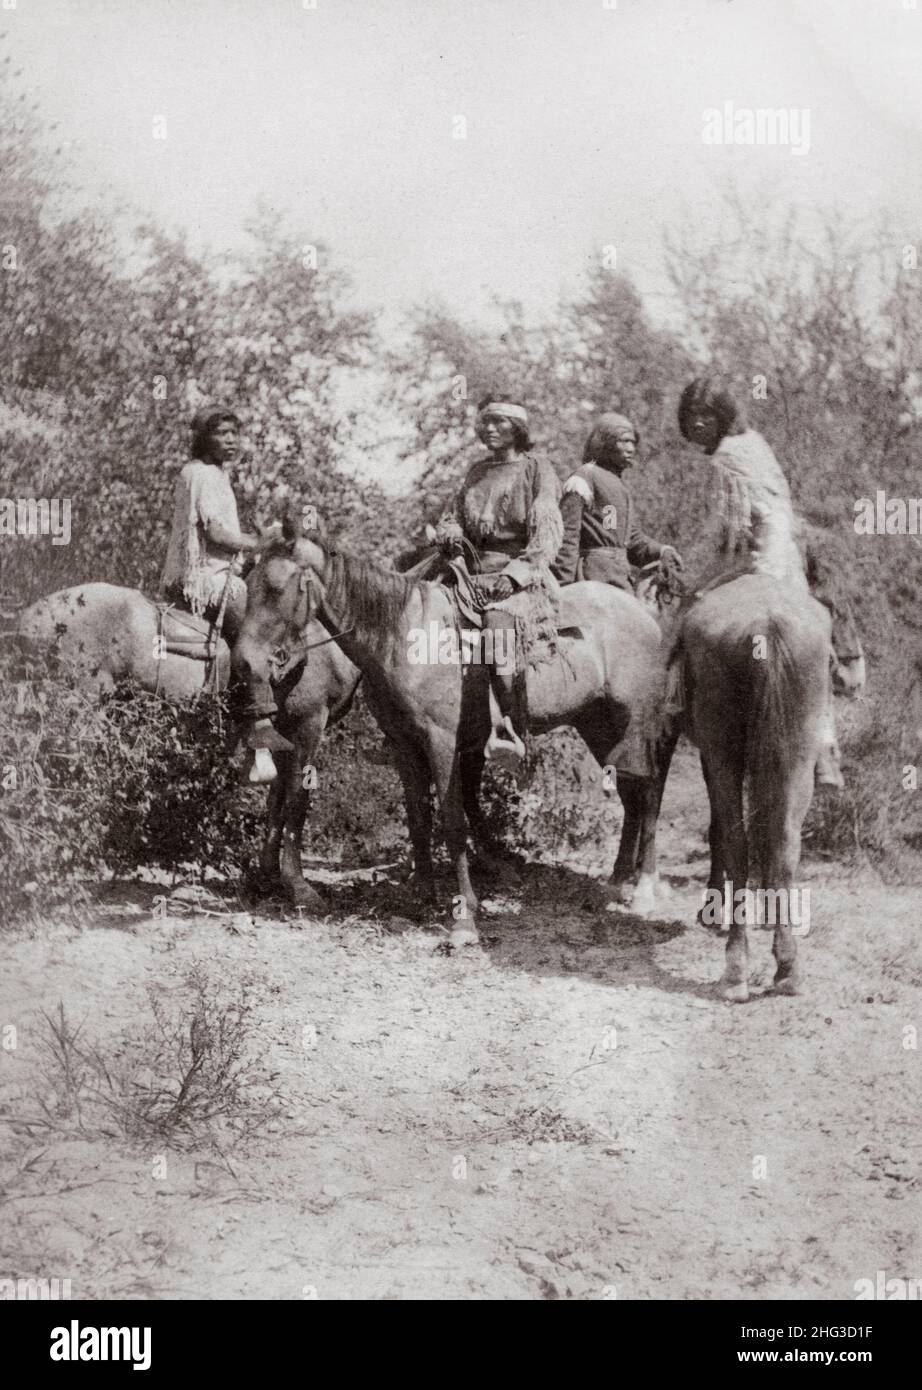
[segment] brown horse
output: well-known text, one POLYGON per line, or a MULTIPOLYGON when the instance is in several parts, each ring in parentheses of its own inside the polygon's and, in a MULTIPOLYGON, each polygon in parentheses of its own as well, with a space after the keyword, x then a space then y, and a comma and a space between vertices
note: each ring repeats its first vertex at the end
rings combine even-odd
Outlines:
MULTIPOLYGON (((94 690, 110 691, 129 679, 143 689, 175 702, 194 697, 210 685, 207 661, 163 650, 161 621, 157 606, 139 591, 103 583, 89 583, 61 590, 35 602, 20 615, 17 634, 19 648, 25 657, 52 658, 53 665, 94 690)), ((300 854, 310 792, 304 787, 304 769, 312 764, 325 729, 343 718, 351 706, 361 675, 333 642, 307 650, 327 637, 318 623, 310 623, 295 648, 291 644, 285 666, 274 670, 278 728, 294 744, 297 752, 276 754, 278 773, 269 790, 266 835, 260 855, 261 875, 267 886, 279 881, 294 904, 321 909, 324 902, 302 875, 300 854)), ((230 652, 224 640, 217 643, 215 677, 218 690, 226 689, 230 671, 230 652)))
POLYGON ((724 998, 743 1002, 749 997, 747 922, 754 920, 754 906, 768 906, 774 916, 775 992, 791 994, 797 990, 798 970, 792 926, 799 924, 793 885, 800 859, 802 825, 812 797, 822 718, 828 700, 832 672, 838 672, 838 688, 854 694, 863 683, 863 656, 847 603, 829 594, 825 603, 790 590, 769 577, 748 573, 706 593, 688 610, 682 637, 686 699, 686 731, 699 749, 711 807, 709 895, 718 904, 731 908, 723 988, 724 998), (746 890, 763 890, 752 898, 746 890))
MULTIPOLYGON (((264 674, 272 648, 291 627, 300 606, 305 572, 316 586, 316 615, 363 674, 368 704, 393 747, 404 790, 417 886, 429 897, 432 887, 430 782, 435 784, 458 891, 454 902, 452 942, 458 946, 476 940, 477 899, 469 875, 464 808, 474 816, 488 722, 486 666, 459 659, 459 624, 451 592, 442 585, 390 572, 377 564, 328 550, 319 541, 299 535, 269 551, 251 577, 247 616, 233 655, 242 676, 264 674), (428 655, 419 655, 425 640, 430 640, 428 655)), ((610 763, 632 719, 650 708, 662 678, 659 628, 633 598, 609 586, 586 582, 562 590, 562 624, 583 634, 563 640, 568 666, 534 670, 528 681, 529 727, 541 733, 568 723, 578 730, 601 766, 610 763)), ((648 779, 618 777, 617 786, 625 805, 625 826, 613 877, 620 882, 632 875, 639 860, 638 907, 647 907, 655 872, 655 829, 668 754, 648 779)))

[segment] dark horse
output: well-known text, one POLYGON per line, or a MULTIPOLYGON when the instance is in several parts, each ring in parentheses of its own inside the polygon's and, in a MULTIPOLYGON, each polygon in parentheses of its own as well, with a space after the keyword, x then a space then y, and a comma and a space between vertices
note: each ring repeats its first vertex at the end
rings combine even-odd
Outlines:
MULTIPOLYGON (((367 703, 392 745, 403 785, 417 884, 429 895, 432 883, 430 782, 436 785, 449 852, 457 881, 452 940, 457 946, 476 940, 477 899, 469 875, 465 815, 478 816, 477 796, 488 724, 486 666, 457 659, 442 660, 441 637, 458 633, 458 618, 450 591, 443 585, 387 571, 379 565, 327 549, 314 538, 297 535, 269 550, 251 577, 247 617, 233 656, 242 675, 262 675, 274 647, 296 623, 306 574, 315 589, 315 614, 364 676, 367 703), (433 634, 437 639, 429 658, 418 658, 420 634, 433 634)), ((565 640, 567 668, 542 666, 528 674, 529 727, 539 733, 567 724, 577 728, 601 766, 611 763, 631 721, 652 708, 663 677, 659 628, 636 600, 610 586, 585 582, 562 590, 561 625, 581 632, 565 640)), ((655 830, 668 755, 650 778, 617 778, 617 786, 625 807, 625 824, 613 878, 621 883, 641 868, 634 909, 648 908, 655 870, 655 830)))
POLYGON ((746 574, 706 593, 689 609, 682 635, 686 697, 686 730, 700 752, 711 807, 709 892, 732 905, 722 994, 730 1001, 744 1001, 749 997, 747 925, 755 905, 768 907, 774 915, 775 992, 793 995, 799 983, 791 895, 800 859, 802 825, 813 794, 821 722, 830 694, 831 679, 843 693, 856 694, 864 680, 863 656, 848 604, 828 593, 822 602, 764 575, 746 574), (745 894, 748 887, 763 891, 752 898, 745 894))

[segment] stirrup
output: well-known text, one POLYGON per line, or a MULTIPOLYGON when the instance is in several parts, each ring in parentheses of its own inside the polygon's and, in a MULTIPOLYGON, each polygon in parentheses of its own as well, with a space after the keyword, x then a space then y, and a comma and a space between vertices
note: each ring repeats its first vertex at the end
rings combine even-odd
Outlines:
POLYGON ((270 783, 275 780, 278 774, 277 769, 270 750, 264 747, 248 750, 241 777, 241 782, 245 785, 258 785, 270 783))
POLYGON ((485 749, 485 758, 493 764, 511 772, 520 771, 525 760, 526 752, 524 744, 507 719, 504 726, 509 737, 501 737, 495 728, 491 730, 485 749))
POLYGON ((262 718, 255 721, 244 736, 244 746, 252 751, 266 750, 270 752, 291 752, 295 751, 293 744, 279 733, 268 718, 262 718))

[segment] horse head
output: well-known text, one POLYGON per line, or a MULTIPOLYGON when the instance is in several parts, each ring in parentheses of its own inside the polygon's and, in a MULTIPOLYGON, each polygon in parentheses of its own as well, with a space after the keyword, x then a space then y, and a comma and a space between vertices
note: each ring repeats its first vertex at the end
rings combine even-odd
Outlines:
POLYGON ((310 648, 307 635, 319 607, 322 595, 322 575, 326 557, 322 546, 301 531, 296 532, 286 523, 282 538, 271 541, 247 577, 247 605, 245 618, 232 652, 232 664, 240 675, 253 673, 269 681, 277 681, 298 662, 308 659, 310 648))

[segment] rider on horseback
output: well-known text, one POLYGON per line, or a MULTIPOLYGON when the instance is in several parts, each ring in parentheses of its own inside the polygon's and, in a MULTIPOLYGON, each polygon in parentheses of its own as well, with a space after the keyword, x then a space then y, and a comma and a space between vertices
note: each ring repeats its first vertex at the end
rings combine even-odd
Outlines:
MULTIPOLYGON (((264 541, 240 529, 236 500, 224 465, 234 463, 239 453, 239 420, 233 411, 218 405, 207 405, 196 413, 192 422, 191 460, 182 469, 175 487, 173 521, 161 586, 165 597, 196 615, 204 616, 214 627, 223 616, 223 634, 232 646, 243 623, 247 599, 247 588, 235 569, 238 553, 257 551, 264 541)), ((291 750, 293 746, 274 729, 270 718, 277 710, 269 686, 254 676, 248 681, 247 702, 242 712, 249 725, 243 741, 249 750, 264 750, 257 759, 256 781, 272 780, 276 774, 270 752, 291 750)))
MULTIPOLYGON (((677 549, 654 540, 639 530, 633 499, 622 474, 635 462, 640 434, 629 418, 611 411, 599 417, 585 442, 582 465, 566 481, 561 506, 565 535, 553 571, 563 585, 582 580, 603 582, 633 595, 632 568, 659 561, 659 580, 668 585, 684 565, 677 549)), ((651 699, 646 709, 636 712, 621 743, 610 755, 619 774, 648 777, 651 740, 654 736, 659 698, 651 699)))
POLYGON ((452 553, 464 549, 470 558, 470 573, 489 577, 482 587, 483 628, 493 630, 494 650, 515 654, 512 659, 491 666, 491 731, 486 750, 487 758, 513 769, 521 764, 526 750, 516 726, 519 717, 515 701, 516 681, 554 627, 555 583, 550 571, 564 533, 558 502, 560 491, 558 479, 549 462, 532 451, 526 409, 503 394, 485 397, 480 403, 477 433, 489 453, 471 466, 457 496, 454 511, 443 516, 435 533, 442 552, 452 553))
MULTIPOLYGON (((710 564, 695 591, 696 597, 745 573, 759 573, 773 577, 795 592, 809 593, 802 557, 795 539, 797 524, 786 477, 766 440, 755 430, 748 428, 739 406, 729 391, 709 379, 699 378, 689 383, 682 392, 678 409, 678 422, 682 435, 712 459, 714 493, 710 564)), ((831 701, 821 729, 821 749, 815 770, 818 785, 843 786, 831 701)))
POLYGON ((637 429, 627 417, 613 412, 601 415, 590 432, 584 448, 582 466, 571 475, 564 486, 561 508, 564 525, 564 539, 552 570, 563 585, 578 580, 597 580, 631 592, 631 566, 641 567, 658 559, 664 573, 682 569, 682 560, 675 547, 657 542, 639 530, 633 500, 622 474, 634 463, 640 438, 637 429))

